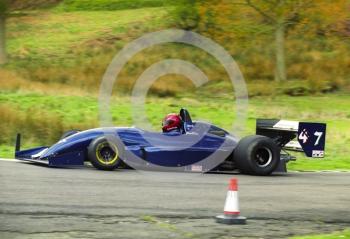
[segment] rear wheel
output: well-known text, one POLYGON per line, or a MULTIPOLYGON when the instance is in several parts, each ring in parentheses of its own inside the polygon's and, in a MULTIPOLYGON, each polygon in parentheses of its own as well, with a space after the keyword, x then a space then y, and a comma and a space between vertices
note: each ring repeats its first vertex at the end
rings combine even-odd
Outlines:
POLYGON ((98 169, 103 170, 113 170, 115 169, 121 164, 120 153, 117 146, 112 142, 108 141, 105 137, 99 137, 101 138, 97 138, 91 142, 88 148, 88 158, 92 165, 98 169))
POLYGON ((279 148, 272 139, 264 136, 255 135, 242 138, 244 139, 240 140, 234 152, 234 159, 236 163, 239 170, 243 173, 262 176, 269 175, 276 169, 279 163, 280 157, 280 150, 279 148))

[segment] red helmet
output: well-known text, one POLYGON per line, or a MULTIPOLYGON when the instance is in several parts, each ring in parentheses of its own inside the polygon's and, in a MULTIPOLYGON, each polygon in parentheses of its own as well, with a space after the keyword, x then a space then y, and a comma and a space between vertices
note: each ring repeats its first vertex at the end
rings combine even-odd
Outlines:
POLYGON ((163 119, 162 128, 163 132, 168 132, 175 129, 180 129, 181 125, 181 118, 178 114, 172 113, 170 114, 169 114, 163 119))

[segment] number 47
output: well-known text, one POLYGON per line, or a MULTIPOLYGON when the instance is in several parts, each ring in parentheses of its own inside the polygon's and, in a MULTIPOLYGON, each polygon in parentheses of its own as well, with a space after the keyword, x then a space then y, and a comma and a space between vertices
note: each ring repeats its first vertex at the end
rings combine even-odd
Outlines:
POLYGON ((318 136, 317 137, 315 144, 314 143, 315 146, 319 144, 319 142, 323 134, 323 132, 319 132, 317 130, 314 134, 314 136, 318 136))

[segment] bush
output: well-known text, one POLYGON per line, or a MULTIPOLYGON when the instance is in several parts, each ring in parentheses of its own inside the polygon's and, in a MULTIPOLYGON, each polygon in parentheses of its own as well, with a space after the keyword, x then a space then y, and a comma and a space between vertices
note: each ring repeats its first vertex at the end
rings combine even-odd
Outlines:
POLYGON ((199 23, 200 16, 196 5, 197 1, 198 0, 180 0, 172 13, 172 14, 174 18, 176 27, 186 30, 193 30, 197 28, 199 23))
POLYGON ((64 122, 60 115, 48 112, 35 107, 25 111, 21 110, 21 109, 10 104, 0 104, 0 111, 1 119, 0 130, 1 134, 0 139, 0 144, 13 144, 16 133, 21 133, 25 139, 26 142, 34 142, 38 144, 51 144, 57 141, 65 131, 72 129, 79 129, 83 130, 97 126, 97 122, 89 121, 81 123, 73 123, 64 122))

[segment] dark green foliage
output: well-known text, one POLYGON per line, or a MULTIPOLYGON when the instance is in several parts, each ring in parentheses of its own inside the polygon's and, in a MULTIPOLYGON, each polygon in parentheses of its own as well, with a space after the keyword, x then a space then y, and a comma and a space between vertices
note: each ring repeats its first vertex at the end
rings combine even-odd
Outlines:
POLYGON ((173 14, 175 22, 176 27, 186 30, 195 30, 198 26, 200 18, 200 17, 197 6, 197 0, 182 0, 178 1, 178 4, 173 11, 173 14))
POLYGON ((0 15, 2 15, 6 13, 8 6, 8 0, 0 0, 0 15))
POLYGON ((39 9, 44 9, 48 8, 53 7, 63 1, 61 0, 0 0, 1 1, 7 1, 8 3, 8 8, 11 12, 12 11, 39 9))

